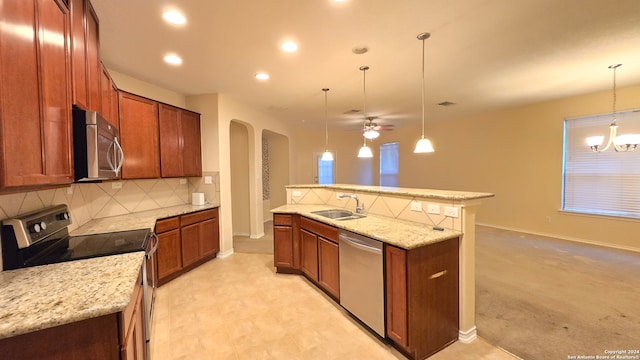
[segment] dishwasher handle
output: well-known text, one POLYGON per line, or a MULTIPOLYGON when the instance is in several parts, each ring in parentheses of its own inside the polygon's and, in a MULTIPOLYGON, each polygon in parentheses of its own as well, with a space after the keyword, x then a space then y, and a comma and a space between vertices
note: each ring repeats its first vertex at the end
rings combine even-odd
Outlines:
POLYGON ((356 238, 350 237, 346 235, 340 234, 339 237, 340 241, 344 242, 344 244, 355 247, 361 250, 369 252, 376 254, 382 254, 382 247, 373 246, 366 242, 356 238))

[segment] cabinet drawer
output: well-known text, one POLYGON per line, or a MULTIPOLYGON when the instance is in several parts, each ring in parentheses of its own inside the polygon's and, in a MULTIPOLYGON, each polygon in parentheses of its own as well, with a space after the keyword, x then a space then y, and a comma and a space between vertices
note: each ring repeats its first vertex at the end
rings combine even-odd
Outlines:
POLYGON ((338 242, 338 229, 334 227, 302 216, 300 224, 301 228, 305 229, 316 234, 321 236, 336 243, 338 242))
POLYGON ((292 217, 291 215, 283 214, 274 214, 274 225, 292 226, 292 217))
POLYGON ((181 222, 182 226, 186 226, 203 221, 217 217, 217 209, 209 209, 211 210, 206 210, 181 216, 181 222))
POLYGON ((156 221, 155 232, 158 234, 179 228, 180 226, 180 217, 172 217, 174 218, 169 218, 156 221))

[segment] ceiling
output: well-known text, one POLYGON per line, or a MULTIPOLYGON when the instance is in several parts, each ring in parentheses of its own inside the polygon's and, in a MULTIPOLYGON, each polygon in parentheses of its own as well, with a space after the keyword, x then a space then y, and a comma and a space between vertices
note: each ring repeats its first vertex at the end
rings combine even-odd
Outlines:
POLYGON ((471 113, 611 89, 612 74, 607 65, 623 63, 617 71, 618 87, 640 84, 640 0, 349 0, 339 3, 329 0, 167 0, 163 1, 91 0, 100 20, 100 48, 102 61, 111 69, 186 95, 224 93, 298 126, 319 127, 324 125, 324 87, 328 87, 328 116, 330 129, 359 128, 365 116, 378 116, 377 123, 400 126, 412 122, 419 124, 421 117, 421 68, 422 42, 415 37, 422 32, 430 32, 432 37, 425 41, 425 77, 426 121, 441 121, 471 113), (186 14, 187 22, 184 26, 169 25, 162 20, 162 12, 171 6, 186 14), (177 53, 184 59, 181 66, 169 66, 161 60, 168 51, 177 53), (279 47, 281 42, 290 38, 300 46, 296 53, 283 53, 279 47), (363 111, 363 72, 358 69, 362 64, 371 67, 366 73, 366 115, 363 111), (253 76, 260 71, 269 72, 271 79, 259 82, 253 76), (358 56, 351 51, 355 47, 367 47, 369 51, 358 56), (444 101, 455 102, 455 106, 437 106, 444 101))

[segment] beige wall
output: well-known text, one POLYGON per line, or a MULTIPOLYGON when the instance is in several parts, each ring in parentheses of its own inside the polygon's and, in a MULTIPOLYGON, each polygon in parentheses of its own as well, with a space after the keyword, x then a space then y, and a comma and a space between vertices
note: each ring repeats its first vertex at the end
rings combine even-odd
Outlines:
POLYGON ((249 137, 248 130, 246 126, 236 121, 232 121, 230 125, 230 160, 232 206, 233 226, 233 235, 249 236, 251 227, 249 214, 250 210, 250 200, 248 191, 250 184, 249 167, 249 137))
MULTIPOLYGON (((640 251, 638 236, 640 232, 640 221, 581 215, 560 212, 562 189, 563 122, 565 118, 611 112, 611 92, 603 92, 469 116, 438 122, 427 122, 426 135, 433 142, 436 152, 431 154, 413 154, 412 150, 419 136, 420 126, 400 128, 390 132, 385 132, 373 143, 374 157, 369 170, 356 156, 361 138, 359 134, 331 132, 329 136, 330 148, 338 150, 336 183, 359 183, 357 173, 370 171, 374 184, 378 184, 378 147, 382 142, 400 141, 400 167, 399 186, 474 191, 495 193, 495 198, 484 200, 476 222, 492 226, 640 251)), ((323 151, 323 140, 306 131, 299 131, 298 166, 297 177, 301 183, 312 182, 310 174, 313 164, 308 159, 313 151, 323 151)), ((640 86, 618 89, 617 109, 640 108, 640 86)), ((603 127, 603 136, 609 128, 603 127)))
POLYGON ((182 108, 187 108, 185 96, 181 94, 155 85, 118 72, 112 69, 108 69, 110 75, 118 88, 125 91, 182 108))

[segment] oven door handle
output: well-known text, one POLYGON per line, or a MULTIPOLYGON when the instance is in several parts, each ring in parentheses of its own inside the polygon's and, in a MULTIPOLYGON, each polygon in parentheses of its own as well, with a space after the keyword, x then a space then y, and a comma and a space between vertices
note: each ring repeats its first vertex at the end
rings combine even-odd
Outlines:
POLYGON ((151 249, 147 252, 145 252, 145 255, 147 259, 150 259, 157 250, 158 248, 159 243, 159 239, 157 235, 155 233, 151 232, 150 235, 152 243, 151 249))

